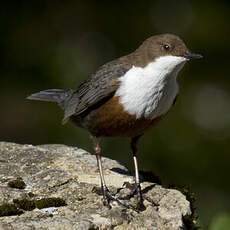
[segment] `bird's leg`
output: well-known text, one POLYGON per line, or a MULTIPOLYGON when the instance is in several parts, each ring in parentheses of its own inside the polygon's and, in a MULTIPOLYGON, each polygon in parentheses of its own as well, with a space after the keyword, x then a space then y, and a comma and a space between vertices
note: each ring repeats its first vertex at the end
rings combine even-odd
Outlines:
POLYGON ((92 137, 94 145, 95 155, 96 155, 97 163, 99 171, 101 184, 101 189, 103 197, 103 204, 111 208, 110 202, 112 201, 116 201, 119 204, 127 208, 137 209, 129 205, 128 205, 122 202, 112 194, 111 193, 107 187, 105 182, 103 170, 102 166, 101 155, 101 148, 99 142, 99 141, 96 137, 92 137))
POLYGON ((99 142, 99 140, 95 137, 93 137, 94 147, 96 157, 97 161, 97 163, 99 171, 101 183, 101 189, 103 197, 103 204, 111 208, 110 203, 112 201, 116 201, 120 204, 124 206, 126 206, 125 205, 121 203, 121 201, 112 195, 107 187, 105 182, 103 170, 102 166, 101 155, 101 148, 99 142))
POLYGON ((92 137, 94 144, 94 149, 97 161, 98 168, 99 170, 101 185, 101 189, 103 197, 103 203, 108 206, 110 206, 109 203, 110 199, 109 201, 107 193, 109 192, 109 191, 107 187, 105 182, 103 170, 102 166, 101 155, 101 149, 99 141, 96 137, 92 137))
POLYGON ((142 210, 145 209, 143 202, 143 198, 141 188, 139 176, 139 173, 137 159, 137 144, 140 137, 141 136, 136 136, 131 139, 131 146, 133 157, 135 172, 135 186, 132 192, 131 196, 135 194, 137 194, 138 198, 138 209, 142 210))

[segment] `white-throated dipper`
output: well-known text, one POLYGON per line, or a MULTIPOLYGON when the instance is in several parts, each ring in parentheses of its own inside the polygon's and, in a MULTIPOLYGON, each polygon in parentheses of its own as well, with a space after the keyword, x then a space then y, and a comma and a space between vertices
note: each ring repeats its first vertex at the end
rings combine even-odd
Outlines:
POLYGON ((137 194, 139 203, 139 207, 143 207, 143 200, 139 177, 137 159, 137 143, 139 139, 145 131, 159 121, 169 110, 174 103, 179 91, 177 80, 178 73, 187 61, 192 59, 201 58, 202 56, 198 54, 191 53, 183 42, 179 37, 172 34, 161 34, 149 38, 132 53, 107 63, 102 66, 75 90, 70 89, 66 90, 56 89, 50 89, 33 94, 27 99, 35 100, 57 102, 60 107, 64 110, 64 122, 69 119, 78 126, 88 130, 93 137, 94 147, 100 174, 101 186, 104 203, 109 205, 110 201, 116 199, 109 191, 104 178, 101 160, 101 150, 99 142, 99 137, 122 136, 131 138, 131 147, 133 156, 135 171, 135 188, 133 192, 137 194))

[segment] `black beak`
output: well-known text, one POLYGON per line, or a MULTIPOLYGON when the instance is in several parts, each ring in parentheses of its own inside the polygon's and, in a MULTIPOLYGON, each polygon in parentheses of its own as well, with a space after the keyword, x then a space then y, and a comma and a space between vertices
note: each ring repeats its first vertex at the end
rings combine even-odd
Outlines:
POLYGON ((204 57, 202 55, 189 52, 187 52, 182 56, 189 60, 195 59, 199 59, 204 57))

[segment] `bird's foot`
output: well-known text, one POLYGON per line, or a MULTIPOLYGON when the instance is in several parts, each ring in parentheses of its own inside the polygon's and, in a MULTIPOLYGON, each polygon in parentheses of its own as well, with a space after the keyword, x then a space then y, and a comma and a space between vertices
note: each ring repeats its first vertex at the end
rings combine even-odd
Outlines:
POLYGON ((111 202, 116 200, 115 196, 111 193, 107 187, 102 187, 103 203, 103 204, 109 208, 111 208, 111 202))
POLYGON ((135 184, 137 183, 132 184, 128 182, 125 182, 123 186, 126 188, 128 188, 131 192, 124 198, 128 199, 132 199, 130 198, 137 196, 137 205, 136 209, 140 211, 144 211, 146 208, 143 203, 144 200, 143 199, 141 188, 140 184, 135 184))
POLYGON ((104 187, 102 186, 100 190, 96 187, 93 188, 93 192, 95 192, 99 195, 102 195, 103 196, 102 201, 103 201, 103 205, 104 205, 110 209, 112 208, 111 203, 115 201, 116 202, 120 205, 126 208, 130 208, 132 207, 127 204, 126 204, 116 197, 115 194, 112 194, 109 189, 105 186, 104 187))

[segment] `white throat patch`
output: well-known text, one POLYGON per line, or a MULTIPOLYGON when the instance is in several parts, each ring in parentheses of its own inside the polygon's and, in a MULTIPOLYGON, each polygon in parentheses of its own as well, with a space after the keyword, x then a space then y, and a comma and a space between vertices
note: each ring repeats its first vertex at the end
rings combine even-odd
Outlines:
POLYGON ((136 115, 136 118, 144 118, 153 119, 166 113, 170 108, 175 98, 178 93, 178 85, 176 79, 178 73, 186 62, 186 59, 182 57, 172 56, 163 56, 150 63, 143 68, 134 66, 123 76, 119 78, 120 82, 120 85, 115 95, 120 97, 120 102, 123 106, 125 111, 132 115, 136 115))

